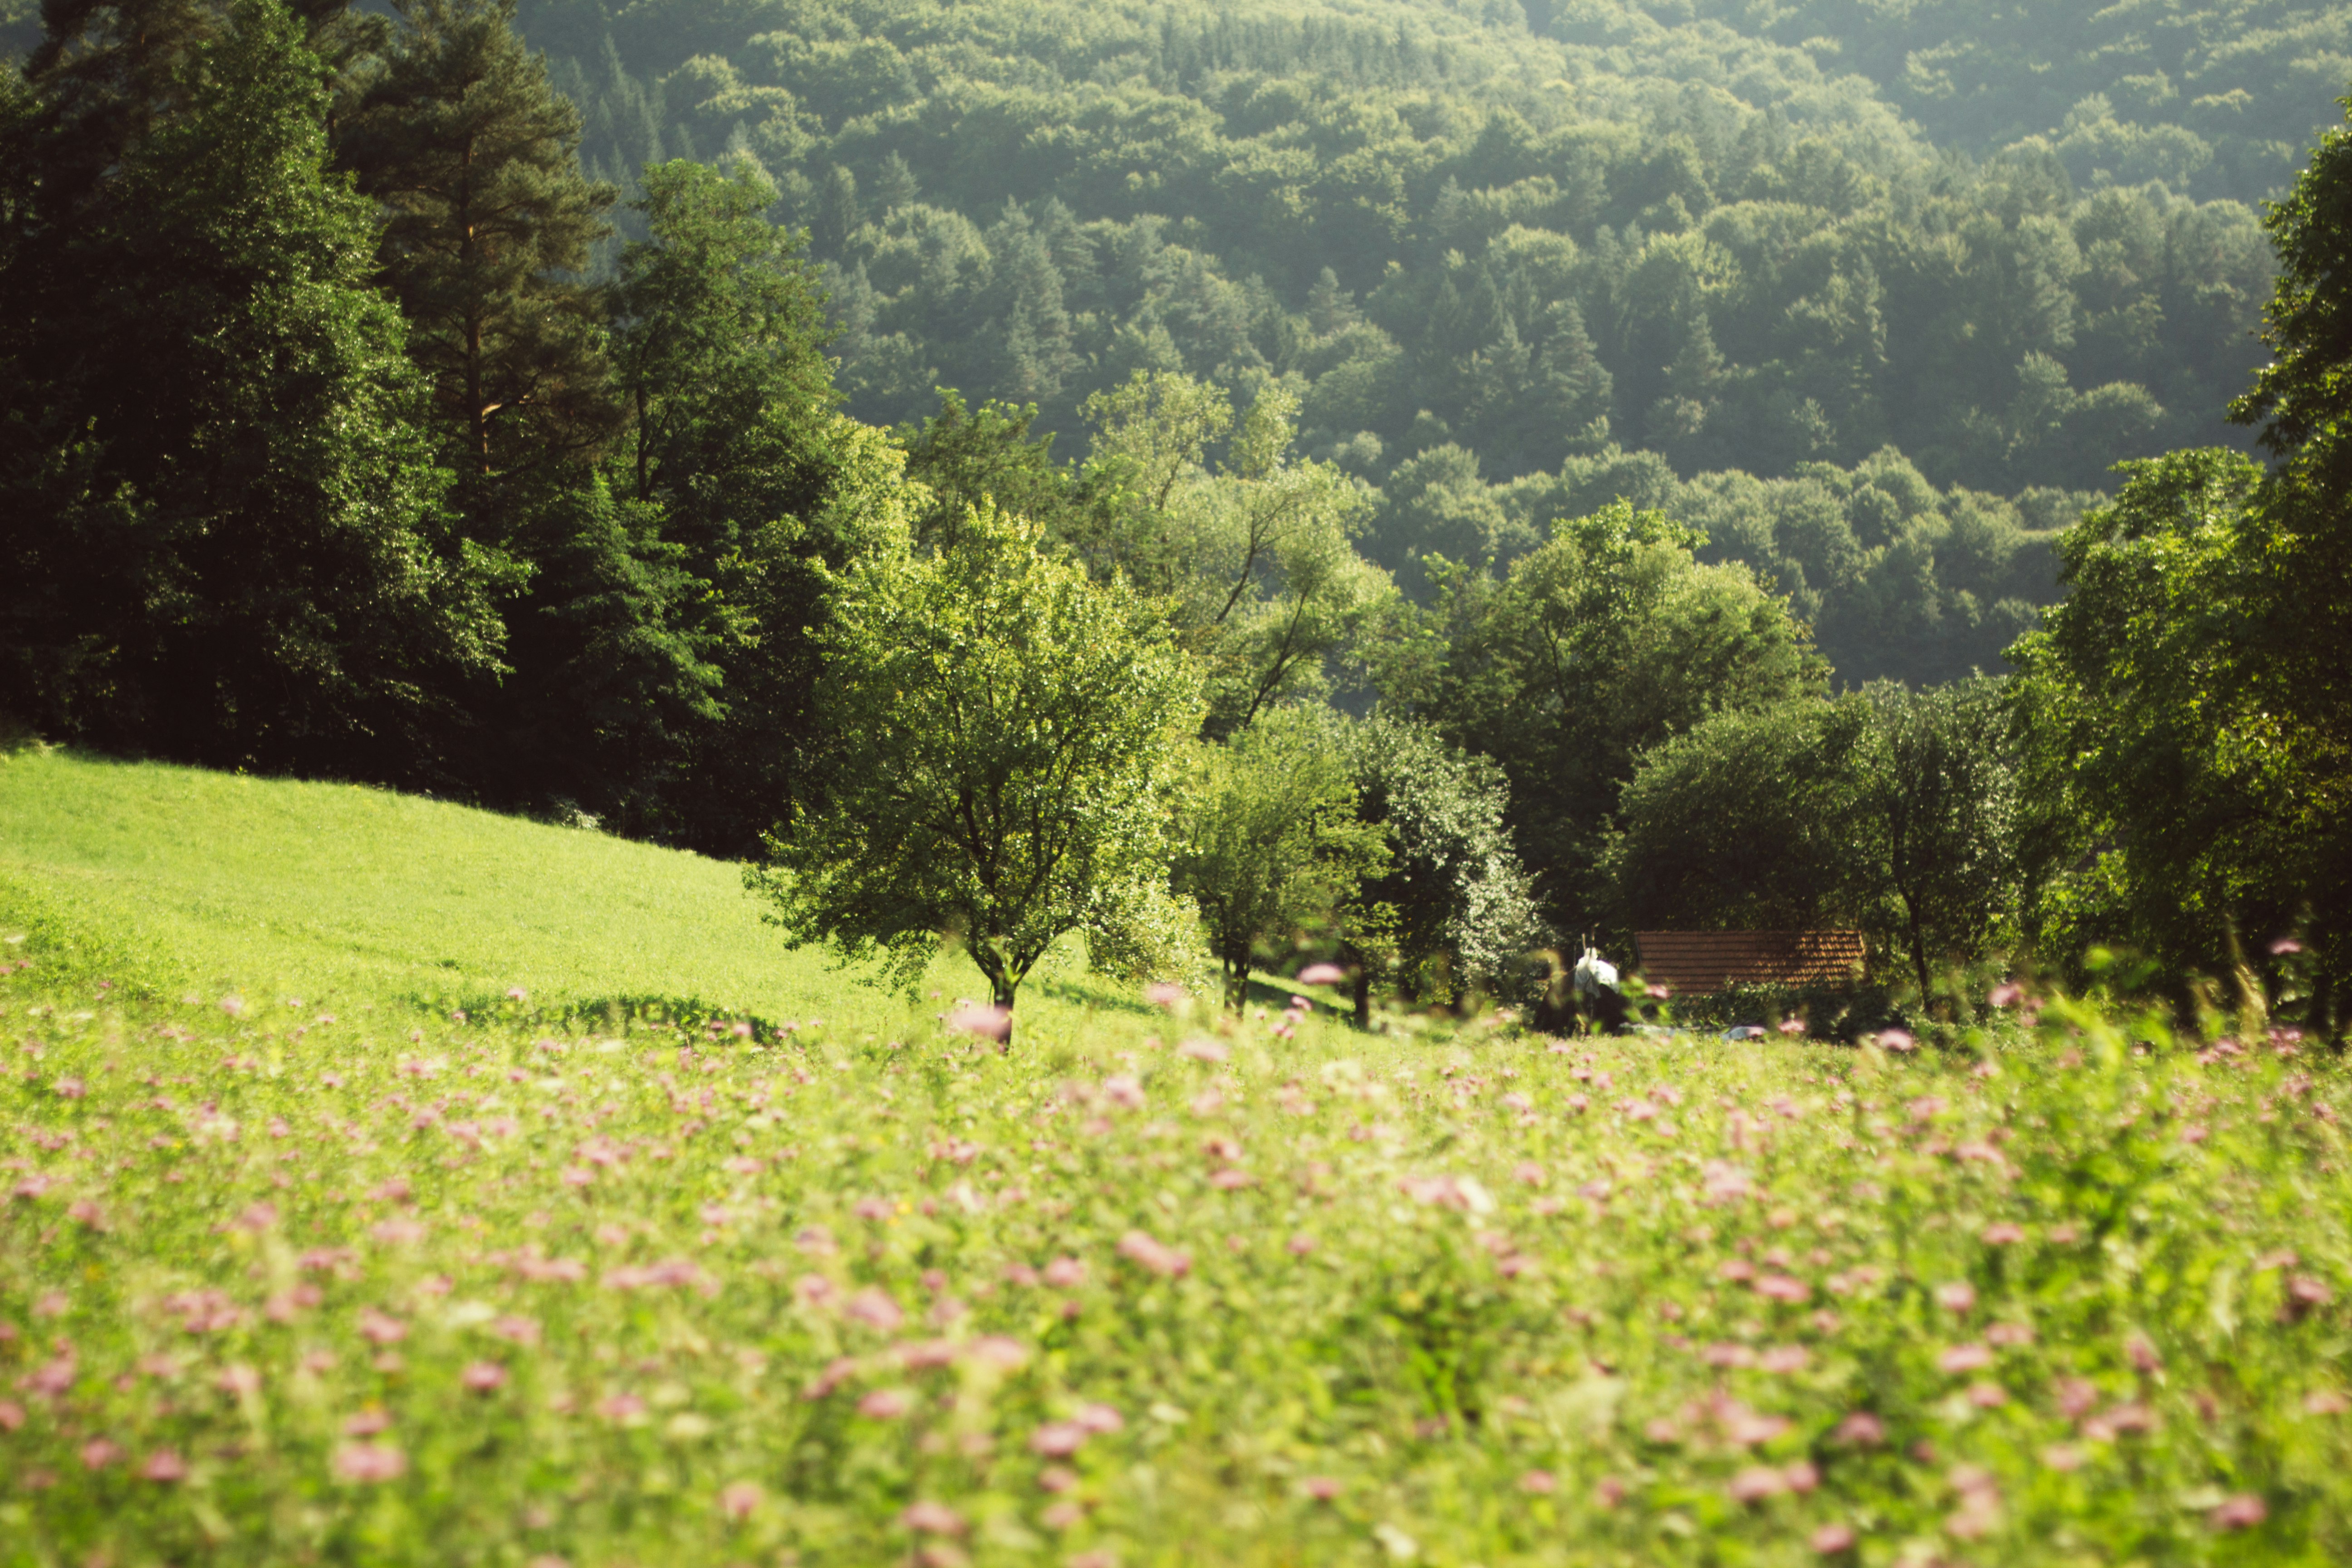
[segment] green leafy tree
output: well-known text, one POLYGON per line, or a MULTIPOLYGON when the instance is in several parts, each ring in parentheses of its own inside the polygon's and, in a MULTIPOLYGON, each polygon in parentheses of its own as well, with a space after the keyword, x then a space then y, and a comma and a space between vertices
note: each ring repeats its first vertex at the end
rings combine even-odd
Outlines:
POLYGON ((1437 724, 1453 742, 1496 758, 1510 781, 1514 831, 1543 889, 1549 916, 1558 930, 1590 929, 1605 912, 1607 895, 1595 872, 1607 826, 1639 752, 1719 711, 1768 709, 1823 686, 1825 670, 1785 605, 1738 564, 1704 565, 1692 555, 1702 536, 1620 501, 1591 516, 1556 524, 1551 540, 1514 564, 1507 580, 1458 573, 1444 584, 1437 611, 1379 654, 1387 690, 1437 724))
POLYGON ((1932 1000, 1932 967, 1945 961, 1970 961, 1986 953, 2015 920, 2021 892, 2017 842, 2017 782, 2001 680, 1979 678, 1919 692, 1886 683, 1868 689, 1876 758, 1864 804, 1874 820, 1882 880, 1895 937, 1908 955, 1923 1005, 1932 1000))
MULTIPOLYGON (((384 279, 411 324, 411 353, 431 377, 436 422, 466 494, 489 481, 535 475, 592 455, 614 435, 618 418, 606 361, 602 290, 583 279, 594 247, 611 232, 605 217, 617 192, 581 174, 579 111, 551 87, 543 59, 529 52, 513 28, 515 0, 393 0, 397 29, 377 76, 337 132, 337 156, 386 214, 379 248, 384 279)), ((474 500, 475 531, 495 538, 494 502, 474 500)))
POLYGON ((1601 860, 1618 931, 1694 929, 1795 930, 1831 924, 1874 924, 1881 831, 1868 801, 1874 781, 1874 708, 1857 695, 1834 700, 1810 698, 1767 708, 1720 712, 1642 752, 1624 788, 1601 860))
MULTIPOLYGON (((2352 124, 2340 123, 2322 135, 2284 200, 2269 206, 2265 218, 2280 270, 2262 335, 2273 359, 2231 413, 2242 423, 2261 423, 2263 443, 2279 460, 2239 539, 2254 593, 2228 645, 2237 664, 2258 667, 2270 711, 2289 717, 2295 742, 2273 810, 2294 801, 2317 829, 2301 871, 2274 885, 2305 905, 2317 984, 2315 1015, 2340 1020, 2352 968, 2352 816, 2344 782, 2352 778, 2352 664, 2341 653, 2352 641, 2352 292, 2342 259, 2352 240, 2352 124)), ((2352 121, 2352 100, 2338 101, 2352 121)))
POLYGON ((1201 773, 1182 818, 1181 843, 1171 868, 1173 889, 1196 902, 1232 1007, 1244 1005, 1250 967, 1292 939, 1331 929, 1365 879, 1384 870, 1389 858, 1381 829, 1360 820, 1346 738, 1336 717, 1316 707, 1286 706, 1269 710, 1223 744, 1204 744, 1201 773))
POLYGON ((1528 971, 1524 961, 1548 941, 1529 876, 1522 866, 1507 828, 1508 784, 1494 762, 1451 747, 1426 723, 1377 715, 1352 727, 1348 737, 1350 769, 1359 792, 1358 815, 1381 831, 1388 861, 1360 884, 1344 921, 1359 1023, 1368 1023, 1375 982, 1413 999, 1450 1002, 1474 993, 1513 994, 1528 971))
POLYGON ((2003 682, 1981 678, 1918 692, 1887 682, 1833 700, 1809 698, 1766 709, 1721 712, 1643 752, 1624 790, 1601 861, 1623 929, 1788 929, 1854 925, 1908 966, 1923 1003, 1932 1000, 1936 968, 1981 959, 2013 931, 2020 892, 2015 777, 2003 682))
POLYGON ((636 500, 666 506, 671 537, 688 546, 705 566, 736 544, 742 528, 791 508, 807 484, 799 456, 838 401, 824 351, 827 336, 822 288, 800 258, 803 237, 766 219, 777 192, 755 167, 739 163, 730 174, 679 159, 645 169, 642 211, 651 237, 623 252, 617 285, 614 368, 634 414, 628 453, 636 500))
MULTIPOLYGON (((17 373, 38 369, 21 423, 1 536, 11 563, 0 597, 11 664, 42 721, 68 735, 197 760, 398 778, 433 777, 429 731, 459 676, 495 669, 501 629, 488 597, 505 565, 452 536, 423 422, 425 389, 405 358, 401 316, 371 289, 371 207, 327 168, 328 66, 305 44, 306 28, 274 0, 245 0, 173 59, 174 89, 66 226, 33 234, 40 267, 80 273, 84 337, 69 359, 18 337, 17 373)), ((54 317, 16 325, 34 336, 67 326, 54 317)), ((37 309, 58 297, 35 289, 37 309)))
POLYGON ((917 543, 921 549, 946 544, 968 511, 987 502, 1042 524, 1051 539, 1076 542, 1101 535, 1099 485, 1084 479, 1068 465, 1052 459, 1053 434, 1032 435, 1037 406, 987 400, 974 409, 954 390, 942 389, 938 411, 918 425, 901 426, 895 435, 908 453, 908 475, 929 488, 930 499, 918 515, 917 543))
POLYGON ((1034 963, 1063 935, 1081 929, 1102 938, 1101 952, 1130 953, 1162 944, 1176 924, 1166 889, 1171 800, 1187 734, 1198 721, 1198 677, 1146 602, 1117 584, 1100 584, 1048 549, 1038 526, 992 511, 975 511, 949 549, 925 559, 900 543, 860 559, 843 575, 823 642, 828 659, 820 701, 829 729, 856 738, 859 762, 768 842, 771 864, 746 873, 793 943, 830 942, 850 962, 877 962, 887 979, 913 987, 946 935, 959 938, 1006 1009, 1034 963))
POLYGON ((1183 644, 1201 658, 1209 682, 1208 733, 1229 734, 1274 704, 1324 695, 1330 666, 1393 591, 1384 574, 1360 558, 1353 543, 1370 508, 1358 489, 1336 466, 1295 457, 1297 400, 1281 386, 1263 387, 1235 429, 1224 394, 1185 376, 1139 372, 1122 387, 1090 400, 1087 412, 1099 426, 1087 465, 1088 480, 1106 495, 1104 532, 1082 542, 1099 570, 1121 572, 1161 598, 1183 644), (1207 446, 1230 431, 1228 449, 1213 472, 1202 461, 1207 446))
POLYGON ((2309 629, 2279 615, 2295 597, 2296 552, 2281 548, 2262 468, 2239 454, 2207 448, 2128 465, 2115 503, 2086 514, 2062 542, 2068 598, 2016 646, 2028 862, 2035 884, 2030 921, 2045 952, 2069 958, 2094 942, 2131 942, 2182 974, 2227 970, 2232 933, 2258 943, 2301 927, 2315 941, 2318 973, 2317 1016, 2330 1018, 2344 983, 2344 936, 2352 904, 2345 867, 2352 862, 2352 759, 2339 733, 2300 720, 2309 629))

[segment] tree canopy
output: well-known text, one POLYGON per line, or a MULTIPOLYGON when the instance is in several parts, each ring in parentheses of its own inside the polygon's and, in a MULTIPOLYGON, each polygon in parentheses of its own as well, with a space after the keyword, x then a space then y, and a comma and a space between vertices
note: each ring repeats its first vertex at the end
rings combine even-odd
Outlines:
POLYGON ((900 543, 866 553, 844 573, 823 644, 829 658, 818 701, 828 726, 856 737, 859 763, 768 840, 773 865, 748 872, 751 884, 775 901, 775 921, 794 942, 824 942, 912 986, 948 934, 960 941, 991 984, 995 1004, 1011 1008, 1023 978, 1059 937, 1082 929, 1098 941, 1098 957, 1149 963, 1178 932, 1181 916, 1166 891, 1173 800, 1185 740, 1199 720, 1199 677, 1148 603, 1119 584, 1100 584, 1048 549, 1038 526, 986 510, 969 514, 950 549, 919 557, 900 543))

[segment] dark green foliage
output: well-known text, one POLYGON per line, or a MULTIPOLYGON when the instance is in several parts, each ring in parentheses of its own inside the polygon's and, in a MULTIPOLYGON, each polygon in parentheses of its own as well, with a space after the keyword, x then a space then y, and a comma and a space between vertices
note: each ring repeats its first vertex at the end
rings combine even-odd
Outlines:
POLYGON ((1859 696, 1719 714, 1644 752, 1621 799, 1602 864, 1614 893, 1612 925, 1618 935, 1640 930, 1787 930, 1861 925, 1869 916, 1872 827, 1864 795, 1873 766, 1873 708, 1859 696))
POLYGON ((2001 681, 1975 679, 1921 692, 1886 682, 1833 700, 1808 699, 1774 708, 1721 713, 1644 752, 1623 792, 1603 859, 1621 930, 1861 928, 1885 972, 1906 974, 1925 1004, 1945 966, 1979 962, 2011 933, 2020 892, 2015 773, 2001 681))
POLYGON ((495 668, 501 628, 487 596, 507 566, 452 536, 399 313, 370 289, 373 232, 368 205, 326 169, 327 70, 297 20, 271 0, 247 0, 227 11, 74 16, 88 47, 45 50, 61 83, 35 69, 41 109, 17 121, 6 161, 34 178, 8 216, 6 493, 0 500, 0 550, 11 563, 0 598, 13 700, 58 734, 204 761, 411 779, 435 776, 429 722, 458 676, 495 668), (115 160, 97 170, 86 163, 84 138, 116 138, 115 160))
POLYGON ((1333 931, 1368 878, 1379 876, 1391 863, 1382 831, 1359 816, 1357 789, 1341 721, 1325 709, 1297 706, 1272 709, 1222 743, 1202 746, 1199 772, 1181 816, 1178 845, 1170 869, 1172 889, 1199 906, 1206 942, 1221 971, 1227 1005, 1238 1010, 1244 1005, 1250 969, 1263 963, 1278 962, 1286 948, 1311 942, 1333 931))
POLYGON ((692 839, 698 825, 679 816, 678 797, 695 787, 692 766, 696 745, 728 718, 724 674, 717 663, 708 583, 688 568, 687 549, 663 539, 661 508, 617 495, 600 475, 546 497, 518 531, 518 543, 535 563, 530 590, 509 608, 510 677, 481 704, 488 734, 473 771, 478 787, 492 798, 584 813, 612 830, 644 837, 692 839))
MULTIPOLYGON (((2111 460, 2225 436, 2217 410, 2258 360, 2247 342, 2269 271, 2253 211, 2326 110, 2294 62, 2344 47, 2343 19, 2294 0, 2243 0, 2141 25, 2079 0, 2041 0, 1978 29, 1967 5, 1675 5, 1301 7, 1250 18, 1127 5, 810 4, 785 8, 540 3, 524 14, 586 111, 600 169, 626 181, 641 159, 733 149, 760 159, 836 277, 842 383, 861 418, 916 421, 943 384, 1037 406, 1037 429, 1075 436, 1086 397, 1148 369, 1215 380, 1242 401, 1275 375, 1300 397, 1300 447, 1388 491, 1403 521, 1421 476, 1397 467, 1449 444, 1473 455, 1489 483, 1561 476, 1614 448, 1695 475, 1793 480, 1816 463, 1848 470, 1891 450, 1933 480, 2006 497, 2097 489, 2111 460)), ((1938 679, 1989 667, 2054 592, 2045 552, 1985 583, 1915 547, 1878 572, 1814 574, 1801 592, 1778 563, 1748 558, 1794 594, 1842 676, 1938 679)), ((1406 533, 1373 553, 1422 593, 1405 557, 1445 546, 1406 533)))
POLYGON ((494 496, 592 455, 614 434, 617 417, 604 357, 601 292, 572 276, 587 263, 616 193, 583 178, 576 159, 580 115, 550 88, 544 65, 512 31, 513 0, 395 0, 396 36, 362 100, 337 130, 337 156, 387 213, 380 246, 385 280, 411 323, 411 353, 431 377, 437 426, 478 535, 495 538, 500 518, 494 496))
POLYGON ((2300 931, 2315 944, 2323 1017, 2344 981, 2344 933, 2352 912, 2352 804, 2345 735, 2303 685, 2315 657, 2341 660, 2342 642, 2311 647, 2312 627, 2279 612, 2310 591, 2294 581, 2300 553, 2284 543, 2277 510, 2294 505, 2294 491, 2266 490, 2261 468, 2236 454, 2207 448, 2130 466, 2116 503, 2087 515, 2063 543, 2069 599, 2017 647, 2031 858, 2040 889, 2032 914, 2046 952, 2067 956, 2102 940, 2141 947, 2176 974, 2229 969, 2232 931, 2261 959, 2269 940, 2300 931))
POLYGON ((1016 405, 991 399, 971 409, 958 392, 942 390, 938 413, 925 417, 919 426, 903 426, 894 434, 908 452, 908 476, 929 488, 930 498, 915 521, 918 542, 927 547, 946 547, 965 513, 988 502, 1044 525, 1050 538, 1077 545, 1103 535, 1104 485, 1078 475, 1070 464, 1056 464, 1051 456, 1053 435, 1032 436, 1036 405, 1016 405))
POLYGON ((1349 737, 1360 817, 1384 832, 1387 866, 1358 889, 1348 928, 1350 962, 1359 969, 1358 1021, 1366 1021, 1373 985, 1419 1000, 1449 1002, 1474 993, 1518 998, 1529 955, 1547 943, 1532 888, 1506 826, 1510 792, 1500 769, 1489 760, 1452 748, 1426 724, 1377 715, 1353 728, 1349 737))
POLYGON ((1700 564, 1691 552, 1702 540, 1664 518, 1619 502, 1591 516, 1558 522, 1549 542, 1514 564, 1507 580, 1462 575, 1446 584, 1432 626, 1446 646, 1433 658, 1426 631, 1396 640, 1381 657, 1386 695, 1434 721, 1450 741, 1496 759, 1510 782, 1512 825, 1556 928, 1572 931, 1597 924, 1606 900, 1594 874, 1607 821, 1641 752, 1719 711, 1769 708, 1824 685, 1826 672, 1782 602, 1762 590, 1744 567, 1700 564))
POLYGON ((836 401, 824 352, 827 336, 823 293, 799 256, 803 237, 766 219, 776 193, 756 170, 740 165, 730 174, 676 160, 645 170, 642 210, 652 238, 624 252, 617 286, 614 371, 635 416, 628 443, 635 499, 665 506, 670 537, 688 547, 705 574, 739 543, 743 530, 804 505, 810 482, 791 451, 795 437, 827 419, 836 401))
POLYGON ((1979 678, 1917 693, 1892 684, 1869 688, 1875 752, 1864 799, 1882 857, 1875 871, 1895 942, 1907 953, 1922 1001, 1932 995, 1931 966, 1978 960, 2011 928, 2020 894, 2016 830, 2016 780, 2000 681, 1979 678))

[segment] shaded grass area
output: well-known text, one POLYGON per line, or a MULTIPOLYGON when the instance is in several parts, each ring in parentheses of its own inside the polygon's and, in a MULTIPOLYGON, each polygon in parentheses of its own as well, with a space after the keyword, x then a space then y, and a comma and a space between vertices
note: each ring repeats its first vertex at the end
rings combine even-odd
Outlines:
MULTIPOLYGON (((350 1008, 373 1005, 608 1021, 626 1016, 744 1016, 768 1024, 821 1018, 848 1036, 908 1030, 935 1010, 855 983, 817 952, 787 950, 730 862, 364 786, 268 779, 27 748, 0 756, 0 935, 26 938, 8 951, 131 990, 214 997, 231 990, 350 1008)), ((1024 1018, 1121 1000, 1084 971, 1075 952, 1055 954, 1024 994, 1024 1018)), ((986 993, 966 962, 943 958, 931 980, 945 998, 986 993)))

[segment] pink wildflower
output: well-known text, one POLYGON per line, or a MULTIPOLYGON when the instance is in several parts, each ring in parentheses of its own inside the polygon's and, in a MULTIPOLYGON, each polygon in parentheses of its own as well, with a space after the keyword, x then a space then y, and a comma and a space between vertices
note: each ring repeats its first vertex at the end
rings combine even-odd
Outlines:
POLYGON ((1300 971, 1297 978, 1300 984, 1314 985, 1337 984, 1344 983, 1348 977, 1346 972, 1335 964, 1328 963, 1318 963, 1307 966, 1300 971))
POLYGON ((1752 1466, 1740 1470, 1733 1478, 1728 1489, 1734 1501, 1743 1503, 1754 1503, 1788 1489, 1786 1478, 1780 1470, 1765 1466, 1752 1466))
POLYGON ((1958 1374, 1980 1370, 1992 1364, 1995 1358, 1990 1347, 1977 1343, 1967 1343, 1948 1348, 1939 1353, 1937 1360, 1938 1370, 1948 1374, 1958 1374))
POLYGON ((739 1479, 723 1487, 719 1495, 719 1509, 730 1518, 739 1522, 746 1519, 758 1509, 764 1498, 763 1489, 755 1483, 739 1479))
POLYGON ((2332 1389, 2321 1389, 2308 1394, 2303 1403, 2305 1412, 2315 1415, 2336 1415, 2345 1413, 2352 1405, 2342 1393, 2332 1389))
POLYGON ((1334 1478, 1324 1476, 1311 1476, 1304 1479, 1301 1484, 1306 1495, 1314 1500, 1326 1502, 1335 1500, 1343 1489, 1340 1481, 1334 1478))
POLYGON ((1297 1233, 1291 1237, 1286 1245, 1288 1251, 1294 1255, 1302 1257, 1314 1252, 1318 1244, 1316 1238, 1305 1233, 1297 1233))
POLYGON ((1178 1054, 1192 1059, 1213 1064, 1223 1063, 1230 1058, 1230 1048, 1222 1042, 1210 1038, 1196 1037, 1182 1040, 1177 1048, 1178 1054))
POLYGON ((1190 1272, 1192 1261, 1189 1252, 1166 1246, 1140 1230, 1131 1230, 1123 1236, 1118 1246, 1118 1253, 1149 1271, 1169 1278, 1180 1278, 1190 1272))
POLYGON ((1089 1433, 1105 1434, 1121 1431, 1126 1424, 1118 1408, 1104 1403, 1090 1403, 1080 1407, 1073 1418, 1073 1423, 1089 1433))
POLYGON ((1144 986, 1143 997, 1149 1004, 1171 1011, 1182 1004, 1188 994, 1185 988, 1179 984, 1168 982, 1155 982, 1144 986))
POLYGON ((2024 992, 2021 986, 2013 983, 2004 983, 1994 987, 1988 994, 1988 1004, 1994 1008, 2005 1008, 2015 1005, 2023 999, 2024 992))
POLYGON ((80 1460, 87 1470, 95 1471, 105 1468, 121 1457, 122 1451, 118 1446, 107 1438, 100 1437, 86 1442, 79 1450, 80 1460))
POLYGON ((406 1472, 407 1461, 404 1453, 397 1447, 366 1442, 357 1442, 339 1446, 332 1458, 333 1473, 344 1479, 366 1484, 394 1480, 406 1472))
POLYGON ((1851 1551, 1857 1542, 1856 1531, 1849 1525, 1836 1521, 1821 1526, 1810 1537, 1809 1544, 1813 1552, 1822 1555, 1832 1555, 1851 1551))
POLYGON ((887 1333, 897 1331, 904 1322, 905 1313, 890 1295, 877 1287, 868 1287, 853 1294, 842 1309, 845 1317, 887 1333))
POLYGON ((237 1396, 257 1393, 261 1386, 263 1378, 257 1369, 245 1363, 233 1363, 223 1368, 216 1377, 216 1386, 223 1392, 237 1396))
POLYGON ((186 1463, 174 1450, 164 1448, 152 1453, 142 1467, 139 1472, 142 1479, 160 1483, 173 1483, 184 1479, 189 1472, 186 1463))
POLYGON ((22 1428, 26 1419, 26 1414, 23 1406, 15 1401, 0 1399, 0 1432, 14 1432, 22 1428))
POLYGON ((1833 1440, 1845 1445, 1858 1447, 1875 1447, 1885 1444, 1885 1435, 1884 1424, 1876 1415, 1867 1412, 1855 1412, 1846 1416, 1832 1432, 1833 1440))
POLYGON ((964 1003, 949 1015, 946 1023, 950 1031, 1003 1043, 1009 1038, 1012 1026, 1012 1012, 1010 1008, 988 1004, 964 1003))
POLYGON ((1549 1494, 1557 1489, 1557 1479, 1551 1472, 1540 1469, 1533 1469, 1523 1474, 1517 1483, 1521 1490, 1537 1495, 1549 1494))
POLYGON ((1937 1286, 1933 1294, 1937 1306, 1956 1314, 1964 1314, 1973 1310, 1976 1304, 1977 1295, 1973 1286, 1966 1281, 1953 1281, 1937 1286))
POLYGON ((1031 1450, 1045 1458, 1065 1458, 1074 1454, 1083 1444, 1087 1435, 1087 1430, 1075 1423, 1058 1422, 1045 1425, 1033 1433, 1029 1441, 1031 1450))
POLYGON ((470 1363, 461 1374, 462 1386, 470 1391, 479 1393, 492 1392, 505 1384, 509 1376, 507 1369, 499 1363, 486 1361, 470 1363))
POLYGON ((2013 1244, 2023 1240, 2025 1234, 2021 1226, 2012 1222, 2001 1221, 1987 1225, 1979 1234, 1980 1240, 1987 1245, 1995 1246, 2013 1244))
POLYGON ((1913 1051, 1917 1047, 1915 1037, 1908 1032, 1901 1029, 1889 1029, 1880 1032, 1875 1037, 1876 1043, 1882 1049, 1900 1054, 1913 1051))
POLYGON ((2252 1493, 2240 1493, 2228 1498, 2208 1516, 2214 1530, 2235 1531, 2250 1529, 2263 1522, 2267 1517, 2267 1508, 2263 1499, 2252 1493))
POLYGON ((407 1335, 407 1325, 400 1320, 372 1308, 362 1310, 359 1320, 359 1331, 362 1337, 380 1347, 403 1341, 407 1335))
POLYGON ((861 1398, 856 1408, 860 1415, 876 1420, 895 1420, 903 1417, 913 1408, 914 1399, 908 1390, 897 1388, 873 1390, 861 1398))
POLYGON ((944 1505, 932 1500, 919 1500, 907 1508, 900 1515, 900 1523, 908 1530, 923 1533, 961 1535, 968 1526, 961 1515, 944 1505))
POLYGON ((1770 1300, 1795 1304, 1801 1304, 1811 1300, 1811 1288, 1801 1281, 1785 1275, 1765 1275, 1755 1281, 1752 1288, 1756 1293, 1770 1300))

